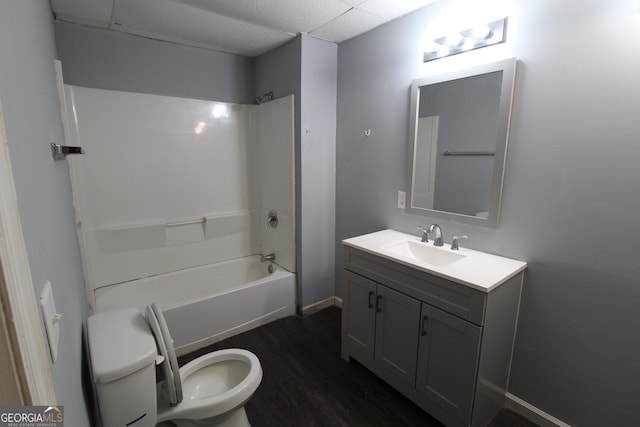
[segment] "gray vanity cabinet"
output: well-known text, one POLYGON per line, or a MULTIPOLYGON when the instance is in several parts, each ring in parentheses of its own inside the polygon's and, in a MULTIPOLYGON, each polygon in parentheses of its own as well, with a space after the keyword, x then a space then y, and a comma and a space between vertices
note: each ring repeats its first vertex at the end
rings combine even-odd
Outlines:
POLYGON ((355 359, 447 426, 463 426, 484 427, 504 403, 523 277, 522 271, 488 292, 454 282, 353 247, 345 246, 345 257, 342 334, 342 357, 346 360, 355 359))
POLYGON ((420 302, 414 299, 378 283, 377 288, 376 329, 375 342, 375 355, 374 360, 391 375, 396 376, 398 380, 413 387, 415 383, 416 369, 416 356, 418 348, 418 334, 420 314, 420 302))
POLYGON ((343 341, 347 342, 352 353, 364 359, 373 359, 374 355, 375 323, 376 311, 375 312, 376 292, 376 283, 362 276, 348 272, 346 274, 346 286, 347 298, 352 302, 349 312, 343 312, 343 341))
POLYGON ((430 401, 462 420, 470 420, 474 396, 481 332, 480 327, 445 312, 423 302, 416 385, 416 389, 430 401))
POLYGON ((359 359, 375 360, 386 373, 401 382, 414 386, 417 366, 416 357, 418 346, 418 333, 420 314, 420 302, 385 286, 357 274, 347 272, 347 290, 351 308, 345 315, 345 337, 353 353, 358 355, 359 359))

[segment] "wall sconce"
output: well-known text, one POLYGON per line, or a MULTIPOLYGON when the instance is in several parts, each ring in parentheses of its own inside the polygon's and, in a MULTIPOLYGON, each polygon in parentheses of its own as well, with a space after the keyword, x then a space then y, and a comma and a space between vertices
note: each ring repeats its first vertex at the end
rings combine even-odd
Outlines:
POLYGON ((429 42, 424 49, 424 62, 427 62, 449 56, 501 43, 506 41, 507 18, 505 18, 442 37, 429 42))

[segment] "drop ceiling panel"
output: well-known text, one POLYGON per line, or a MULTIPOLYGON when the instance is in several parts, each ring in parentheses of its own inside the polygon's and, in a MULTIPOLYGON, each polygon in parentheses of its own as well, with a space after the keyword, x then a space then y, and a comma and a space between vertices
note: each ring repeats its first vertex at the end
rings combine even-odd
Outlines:
POLYGON ((218 0, 214 2, 207 0, 173 0, 180 3, 191 5, 200 9, 235 18, 244 21, 271 28, 293 33, 308 33, 350 9, 350 6, 339 0, 308 0, 304 1, 296 0, 218 0))
POLYGON ((435 0, 367 0, 358 5, 358 8, 364 10, 387 20, 391 20, 407 14, 417 9, 425 6, 434 2, 435 0))
POLYGON ((115 0, 111 29, 149 37, 251 56, 259 55, 291 39, 294 35, 276 31, 210 12, 205 12, 201 9, 175 2, 171 0, 115 0))
POLYGON ((350 10, 346 13, 339 16, 325 25, 311 32, 310 35, 326 40, 332 41, 338 43, 366 32, 384 23, 383 19, 370 13, 355 8, 350 10))
POLYGON ((386 22, 432 3, 438 0, 49 0, 57 19, 139 35, 152 38, 250 56, 257 56, 274 48, 293 38, 298 33, 306 33, 316 37, 338 43, 366 32, 386 22))
POLYGON ((366 1, 367 0, 340 0, 344 3, 352 7, 357 6, 362 3, 366 1))

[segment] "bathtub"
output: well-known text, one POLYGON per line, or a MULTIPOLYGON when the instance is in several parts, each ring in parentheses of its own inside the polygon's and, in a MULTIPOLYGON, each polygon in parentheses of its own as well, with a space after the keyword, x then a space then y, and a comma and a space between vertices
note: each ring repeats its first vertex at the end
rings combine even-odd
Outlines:
POLYGON ((154 276, 100 288, 95 291, 94 311, 99 312, 128 307, 136 307, 143 312, 146 305, 155 302, 159 304, 165 316, 178 355, 185 354, 231 336, 295 313, 295 275, 274 264, 274 273, 268 273, 268 263, 261 263, 259 256, 246 257, 154 276))

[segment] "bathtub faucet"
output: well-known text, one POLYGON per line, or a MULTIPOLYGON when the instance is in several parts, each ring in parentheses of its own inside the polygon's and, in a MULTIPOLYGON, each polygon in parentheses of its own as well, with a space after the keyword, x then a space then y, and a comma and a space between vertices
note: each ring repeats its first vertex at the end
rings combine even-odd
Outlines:
POLYGON ((274 261, 275 259, 275 254, 273 253, 266 255, 261 255, 260 261, 263 262, 270 261, 274 261))

